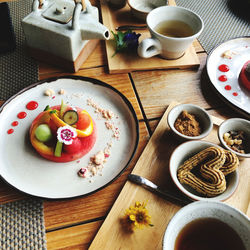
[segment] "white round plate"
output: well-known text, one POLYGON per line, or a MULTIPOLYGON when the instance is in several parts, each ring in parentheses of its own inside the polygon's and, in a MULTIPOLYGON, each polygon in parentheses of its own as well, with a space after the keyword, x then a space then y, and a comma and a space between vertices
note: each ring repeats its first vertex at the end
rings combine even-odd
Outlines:
POLYGON ((244 115, 250 118, 250 92, 245 88, 239 84, 238 77, 243 65, 246 61, 250 60, 250 37, 240 37, 225 42, 221 44, 213 49, 208 57, 207 62, 207 69, 208 75, 212 84, 218 92, 231 106, 239 111, 244 115), (219 70, 218 68, 221 64, 225 64, 229 66, 229 71, 224 73, 219 70), (221 75, 226 75, 228 80, 225 82, 223 82, 218 79, 221 75), (227 58, 222 56, 227 50, 231 54, 231 58, 227 58), (231 88, 230 90, 226 90, 227 88, 231 88), (225 87, 229 85, 231 87, 225 87))
POLYGON ((26 88, 8 100, 0 109, 0 174, 5 181, 19 190, 28 194, 40 197, 52 199, 58 199, 75 197, 90 194, 104 187, 109 184, 114 180, 123 172, 130 162, 134 155, 138 145, 139 135, 139 130, 138 121, 134 109, 128 100, 117 90, 107 84, 95 79, 75 76, 67 76, 44 80, 34 84, 26 88), (49 161, 41 157, 33 148, 29 140, 29 129, 33 119, 48 106, 60 105, 62 99, 66 102, 74 106, 82 108, 88 111, 96 123, 97 127, 97 140, 94 146, 89 153, 84 156, 80 160, 66 163, 57 163, 49 161), (77 173, 80 168, 87 166, 91 157, 101 150, 104 150, 110 142, 112 143, 111 152, 102 170, 102 172, 90 178, 80 178, 77 173), (113 111, 115 115, 113 119, 114 125, 120 130, 120 138, 116 139, 113 135, 112 131, 107 129, 105 123, 107 120, 98 114, 93 107, 87 104, 87 100, 91 98, 97 105, 104 109, 113 111), (36 101, 39 105, 37 109, 31 111, 26 109, 26 104, 31 101, 36 101), (44 92, 49 89, 55 90, 55 94, 51 97, 45 96, 44 92), (18 119, 17 114, 23 111, 27 112, 27 117, 23 119, 18 119), (14 127, 11 125, 13 121, 19 121, 18 126, 14 127), (58 92, 62 89, 65 89, 65 94, 61 96, 58 92), (6 133, 11 128, 15 131, 11 134, 6 133))

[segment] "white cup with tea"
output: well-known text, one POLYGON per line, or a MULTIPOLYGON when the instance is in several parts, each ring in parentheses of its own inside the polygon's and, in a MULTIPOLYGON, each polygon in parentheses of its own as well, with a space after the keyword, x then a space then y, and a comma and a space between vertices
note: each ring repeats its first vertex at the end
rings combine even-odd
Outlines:
POLYGON ((149 30, 151 34, 151 38, 144 39, 138 46, 138 56, 145 58, 149 58, 158 55, 165 59, 176 59, 182 57, 194 40, 196 38, 200 35, 203 29, 204 25, 202 19, 195 13, 187 9, 182 7, 172 6, 163 6, 155 9, 150 12, 147 17, 146 22, 149 30))
POLYGON ((201 249, 210 249, 245 250, 250 249, 250 221, 247 216, 237 209, 222 202, 208 201, 196 201, 182 208, 173 216, 168 225, 163 238, 163 250, 175 250, 190 249, 194 250, 201 249))

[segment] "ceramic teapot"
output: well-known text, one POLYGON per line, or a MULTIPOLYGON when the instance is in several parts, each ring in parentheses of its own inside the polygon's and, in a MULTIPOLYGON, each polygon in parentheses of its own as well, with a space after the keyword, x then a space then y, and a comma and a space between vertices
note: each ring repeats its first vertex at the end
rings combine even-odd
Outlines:
POLYGON ((22 25, 28 47, 31 49, 33 55, 39 55, 40 58, 44 57, 44 59, 52 56, 52 60, 65 64, 75 63, 76 61, 81 64, 82 60, 79 61, 79 57, 86 59, 86 55, 89 54, 90 47, 92 51, 94 47, 93 45, 94 41, 102 39, 109 39, 111 33, 104 25, 99 22, 99 13, 97 8, 91 5, 90 0, 34 0, 32 6, 32 12, 22 20, 22 25))

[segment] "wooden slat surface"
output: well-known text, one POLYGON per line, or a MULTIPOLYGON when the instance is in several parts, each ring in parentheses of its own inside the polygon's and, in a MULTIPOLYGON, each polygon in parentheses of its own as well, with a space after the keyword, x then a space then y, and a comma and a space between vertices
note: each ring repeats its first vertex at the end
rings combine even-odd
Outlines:
MULTIPOLYGON (((105 53, 103 53, 105 50, 104 45, 104 41, 100 41, 94 51, 82 65, 80 69, 96 68, 107 64, 106 56, 105 53)), ((40 77, 43 77, 44 73, 45 75, 51 73, 53 73, 52 74, 64 72, 65 73, 67 73, 65 70, 59 67, 57 67, 43 63, 40 63, 39 66, 39 71, 40 77)), ((70 74, 72 74, 71 72, 67 72, 70 74)))
MULTIPOLYGON (((90 196, 73 199, 58 201, 44 201, 44 213, 47 235, 48 249, 87 249, 91 243, 123 187, 128 174, 132 171, 136 163, 147 143, 149 139, 149 134, 153 133, 163 114, 170 103, 174 100, 181 102, 197 104, 209 110, 209 113, 223 119, 241 115, 233 111, 220 100, 214 93, 209 85, 209 81, 205 73, 206 54, 197 40, 193 44, 198 55, 201 65, 199 69, 175 70, 159 70, 139 72, 134 72, 130 74, 120 74, 112 75, 108 74, 108 68, 104 41, 100 41, 97 47, 91 55, 82 66, 80 71, 75 74, 79 75, 96 78, 105 82, 113 86, 123 93, 131 102, 140 121, 140 138, 139 147, 135 157, 125 172, 114 182, 104 189, 90 196)), ((30 198, 31 197, 20 192, 6 184, 3 180, 0 180, 0 204, 13 201, 30 198)), ((39 63, 39 78, 43 79, 54 76, 66 75, 71 74, 59 68, 44 64, 39 63)), ((155 226, 153 231, 150 231, 150 238, 159 237, 163 232, 157 228, 163 227, 164 221, 163 224, 155 226)), ((151 205, 159 202, 160 198, 149 193, 141 198, 152 199, 151 205)), ((171 217, 180 208, 172 204, 172 208, 165 212, 171 217)), ((250 196, 250 191, 242 182, 239 191, 244 192, 250 196)), ((243 204, 242 211, 247 211, 247 215, 250 216, 249 200, 247 204, 243 204)), ((94 5, 98 6, 101 2, 96 0, 90 0, 94 5)), ((136 246, 138 238, 134 237, 136 246)), ((110 249, 118 249, 111 245, 110 249)), ((160 240, 158 246, 160 249, 161 243, 160 240)), ((1 99, 0 105, 4 102, 1 99)), ((145 233, 142 230, 140 234, 145 233)))
POLYGON ((45 225, 47 230, 53 230, 58 228, 67 226, 71 224, 76 224, 102 217, 102 216, 106 216, 108 212, 119 193, 126 180, 127 176, 132 170, 135 164, 146 144, 149 138, 149 136, 144 122, 140 122, 140 135, 139 146, 135 156, 131 163, 124 173, 115 181, 110 185, 94 194, 90 196, 73 199, 58 201, 44 201, 44 207, 45 225))
MULTIPOLYGON (((144 188, 138 185, 127 182, 126 183, 115 203, 92 243, 89 249, 162 249, 162 239, 167 225, 172 217, 181 207, 165 200, 150 192, 144 188), (129 234, 123 230, 119 221, 124 214, 125 209, 132 205, 137 201, 143 202, 148 201, 147 207, 152 218, 152 223, 155 227, 151 227, 129 234)), ((149 142, 140 157, 132 173, 145 177, 155 183, 163 189, 174 192, 178 192, 170 176, 169 169, 169 158, 173 151, 181 142, 175 139, 170 130, 166 122, 168 113, 177 103, 171 103, 167 110, 164 114, 149 142)), ((240 210, 244 213, 247 213, 249 206, 250 172, 247 170, 250 163, 250 158, 242 161, 239 168, 240 182, 238 187, 234 194, 225 202, 240 210)), ((223 121, 215 117, 214 119, 216 124, 206 140, 218 144, 217 129, 219 124, 223 121)))
MULTIPOLYGON (((145 59, 142 58, 133 53, 119 53, 114 56, 115 50, 114 40, 112 39, 105 42, 106 46, 106 50, 108 61, 109 73, 124 73, 139 70, 149 70, 163 68, 161 69, 178 68, 180 69, 196 67, 200 64, 197 56, 193 45, 190 46, 183 57, 175 60, 165 60, 155 56, 151 58, 145 59)), ((130 8, 127 4, 124 8, 118 9, 112 9, 109 5, 107 0, 101 0, 101 7, 103 22, 106 27, 115 32, 115 28, 121 25, 134 25, 138 24, 138 20, 133 17, 130 10, 130 8)), ((142 34, 138 41, 141 41, 146 38, 150 37, 150 32, 146 29, 136 32, 142 34)), ((168 5, 175 5, 175 0, 170 0, 168 5)))
MULTIPOLYGON (((201 83, 201 77, 205 69, 206 56, 203 52, 202 54, 198 54, 201 64, 200 68, 197 70, 157 70, 148 72, 144 71, 136 72, 131 73, 137 91, 143 107, 145 112, 148 119, 156 118, 157 117, 161 117, 164 112, 166 108, 171 102, 175 100, 181 102, 191 103, 202 106, 204 108, 211 108, 213 104, 214 108, 218 100, 213 98, 213 101, 209 102, 208 103, 207 99, 211 90, 207 85, 203 86, 201 83), (207 94, 203 96, 203 92, 207 94)), ((210 97, 214 97, 212 93, 210 97)))
POLYGON ((67 228, 58 231, 48 232, 47 235, 47 248, 50 249, 56 250, 57 249, 71 249, 78 250, 87 249, 89 246, 95 235, 95 233, 100 227, 103 221, 99 219, 99 221, 94 222, 67 228))

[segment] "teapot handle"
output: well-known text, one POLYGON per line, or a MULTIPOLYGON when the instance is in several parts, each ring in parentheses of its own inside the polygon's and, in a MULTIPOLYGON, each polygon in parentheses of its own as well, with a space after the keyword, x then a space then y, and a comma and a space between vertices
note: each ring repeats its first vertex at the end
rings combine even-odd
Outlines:
POLYGON ((81 0, 74 0, 75 3, 75 7, 72 18, 72 30, 79 29, 79 21, 81 12, 83 11, 87 13, 91 13, 92 9, 91 3, 89 1, 81 0))
MULTIPOLYGON (((33 0, 32 9, 33 11, 37 11, 37 10, 42 8, 44 4, 44 0, 33 0)), ((85 10, 86 9, 86 5, 85 0, 74 0, 75 4, 80 3, 81 3, 82 7, 82 10, 85 10)), ((46 0, 45 1, 46 3, 46 0)))
POLYGON ((32 11, 38 11, 38 10, 43 8, 43 7, 46 2, 47 1, 41 0, 33 0, 32 7, 32 11))
MULTIPOLYGON (((85 10, 86 9, 86 5, 85 0, 74 0, 75 4, 80 3, 82 4, 82 10, 85 10)), ((41 1, 42 0, 40 0, 40 1, 41 1)))

